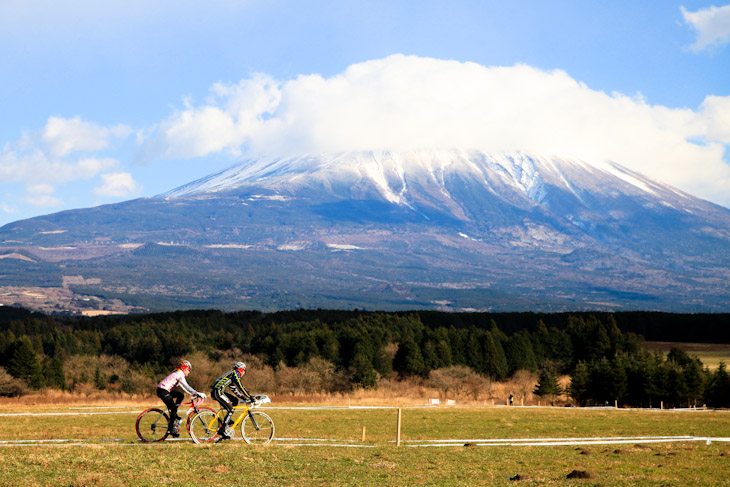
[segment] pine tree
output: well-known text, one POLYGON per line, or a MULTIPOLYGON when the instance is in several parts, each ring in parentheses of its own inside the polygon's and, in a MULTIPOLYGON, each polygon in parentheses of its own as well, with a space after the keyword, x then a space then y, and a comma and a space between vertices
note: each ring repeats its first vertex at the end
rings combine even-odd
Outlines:
POLYGON ((15 335, 11 330, 5 330, 0 332, 0 366, 7 366, 11 355, 13 350, 13 347, 17 339, 15 335))
POLYGON ((446 338, 439 340, 436 345, 436 353, 438 357, 439 361, 439 365, 437 368, 447 367, 452 365, 452 353, 451 348, 448 341, 448 336, 446 338))
POLYGON ((100 390, 104 390, 105 389, 107 384, 107 380, 105 376, 101 373, 101 371, 99 367, 97 367, 95 371, 94 382, 95 387, 100 390))
POLYGON ((43 375, 46 382, 46 386, 57 387, 63 390, 67 388, 62 362, 60 358, 56 356, 45 361, 43 368, 43 375))
POLYGON ((23 379, 30 388, 39 389, 44 386, 44 379, 40 362, 36 353, 33 348, 30 339, 24 335, 15 342, 8 366, 8 372, 14 377, 23 379))
POLYGON ((720 362, 718 367, 711 376, 706 395, 708 405, 716 407, 726 407, 730 406, 730 375, 727 370, 726 366, 724 362, 720 362))
POLYGON ((419 375, 424 374, 425 366, 419 346, 410 335, 405 335, 401 340, 393 362, 393 369, 403 376, 419 375))
POLYGON ((467 366, 468 366, 479 373, 486 373, 483 348, 481 342, 483 332, 475 327, 469 329, 464 347, 464 354, 467 366))
POLYGON ((563 392, 557 381, 557 375, 547 367, 541 370, 539 374, 538 383, 534 391, 534 394, 541 397, 547 397, 552 402, 554 402, 555 397, 559 395, 563 392))
POLYGON ((576 367, 571 376, 571 382, 568 391, 572 398, 580 405, 585 405, 589 399, 588 392, 589 373, 587 364, 584 362, 579 362, 576 367))
POLYGON ((700 360, 695 357, 683 370, 684 379, 688 389, 688 405, 695 405, 701 398, 704 391, 706 378, 700 360))
POLYGON ((489 331, 484 334, 483 342, 484 356, 483 362, 485 369, 486 375, 494 379, 499 380, 503 379, 507 374, 507 362, 504 351, 499 340, 495 340, 493 332, 489 331))
POLYGON ((370 361, 366 358, 364 354, 358 353, 353 359, 351 366, 353 370, 352 383, 366 389, 373 389, 377 388, 377 381, 378 379, 377 374, 370 361))
POLYGON ((522 369, 534 372, 538 370, 537 362, 532 343, 527 332, 523 330, 511 336, 505 346, 505 354, 508 366, 508 373, 511 374, 518 370, 522 369))
POLYGON ((436 348, 431 340, 426 340, 422 347, 422 355, 424 360, 425 368, 424 373, 427 373, 431 370, 440 368, 440 361, 436 352, 436 348))

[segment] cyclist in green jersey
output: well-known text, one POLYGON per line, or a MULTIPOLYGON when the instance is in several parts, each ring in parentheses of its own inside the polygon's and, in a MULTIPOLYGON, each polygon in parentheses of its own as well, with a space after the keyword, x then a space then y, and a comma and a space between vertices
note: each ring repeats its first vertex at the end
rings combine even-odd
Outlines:
POLYGON ((218 430, 218 434, 221 439, 230 439, 230 437, 226 432, 226 428, 230 424, 233 413, 233 408, 238 405, 239 399, 244 401, 253 402, 252 397, 240 381, 246 371, 246 365, 242 362, 238 361, 233 364, 233 368, 218 378, 211 387, 211 396, 219 402, 222 408, 226 409, 227 413, 223 423, 218 430), (229 388, 234 395, 232 398, 225 394, 225 388, 229 388))

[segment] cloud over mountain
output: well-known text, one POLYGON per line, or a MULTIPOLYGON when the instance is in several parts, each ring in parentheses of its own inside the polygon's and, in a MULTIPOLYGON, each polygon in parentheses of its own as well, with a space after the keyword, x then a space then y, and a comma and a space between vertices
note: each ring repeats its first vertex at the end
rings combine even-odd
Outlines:
POLYGON ((155 127, 143 145, 143 157, 197 157, 218 153, 258 155, 287 155, 358 150, 408 150, 422 148, 471 148, 491 152, 524 151, 597 161, 614 161, 708 199, 729 206, 730 168, 723 158, 730 140, 727 121, 730 116, 730 97, 709 96, 698 109, 664 107, 647 103, 640 95, 597 92, 561 70, 542 70, 531 66, 487 67, 478 64, 401 55, 381 59, 355 64, 336 76, 302 75, 290 80, 277 80, 263 73, 230 85, 217 82, 211 89, 209 99, 197 106, 190 102, 155 127))

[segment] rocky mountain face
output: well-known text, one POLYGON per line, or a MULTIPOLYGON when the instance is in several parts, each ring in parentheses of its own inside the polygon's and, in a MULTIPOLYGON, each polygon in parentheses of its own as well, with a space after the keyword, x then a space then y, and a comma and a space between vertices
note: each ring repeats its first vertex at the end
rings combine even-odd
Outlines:
POLYGON ((219 308, 263 310, 318 307, 327 308, 481 310, 601 310, 728 311, 730 297, 730 211, 613 164, 593 165, 569 159, 521 154, 487 154, 474 151, 426 150, 406 153, 364 152, 251 160, 158 196, 93 208, 68 211, 8 224, 0 229, 0 303, 12 304, 22 290, 67 289, 73 296, 58 309, 89 310, 123 303, 133 309, 219 308))

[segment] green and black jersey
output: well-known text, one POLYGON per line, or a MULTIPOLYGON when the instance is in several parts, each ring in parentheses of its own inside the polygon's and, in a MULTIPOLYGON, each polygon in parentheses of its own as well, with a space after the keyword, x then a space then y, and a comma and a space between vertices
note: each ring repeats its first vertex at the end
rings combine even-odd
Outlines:
POLYGON ((219 394, 223 394, 226 388, 230 387, 233 393, 242 398, 247 399, 251 399, 251 396, 241 382, 241 377, 235 369, 232 369, 221 376, 215 381, 211 388, 213 391, 217 391, 219 394))

